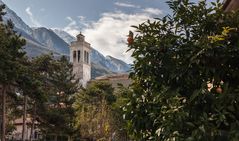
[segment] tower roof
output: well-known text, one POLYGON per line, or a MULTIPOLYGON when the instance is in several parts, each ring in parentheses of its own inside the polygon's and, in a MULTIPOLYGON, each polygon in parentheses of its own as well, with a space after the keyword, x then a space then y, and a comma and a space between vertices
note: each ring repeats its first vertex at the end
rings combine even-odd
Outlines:
POLYGON ((71 47, 78 48, 83 48, 81 47, 85 48, 89 48, 87 49, 92 50, 92 48, 91 48, 89 43, 85 41, 85 37, 81 32, 76 36, 77 40, 70 43, 72 44, 68 47, 73 48, 71 47))
POLYGON ((85 37, 81 32, 76 36, 79 37, 85 37))
POLYGON ((78 41, 84 41, 85 36, 80 32, 81 33, 76 36, 78 41))

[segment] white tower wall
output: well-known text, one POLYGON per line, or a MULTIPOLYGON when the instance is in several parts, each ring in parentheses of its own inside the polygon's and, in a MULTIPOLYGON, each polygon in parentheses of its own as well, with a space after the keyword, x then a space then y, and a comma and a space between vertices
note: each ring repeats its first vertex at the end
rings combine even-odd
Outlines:
POLYGON ((70 48, 70 61, 72 62, 73 66, 73 73, 75 74, 75 78, 80 80, 81 85, 84 87, 86 87, 87 82, 90 81, 91 77, 91 64, 90 55, 91 49, 90 44, 85 41, 84 36, 85 35, 80 34, 78 35, 77 36, 77 41, 71 43, 70 48))

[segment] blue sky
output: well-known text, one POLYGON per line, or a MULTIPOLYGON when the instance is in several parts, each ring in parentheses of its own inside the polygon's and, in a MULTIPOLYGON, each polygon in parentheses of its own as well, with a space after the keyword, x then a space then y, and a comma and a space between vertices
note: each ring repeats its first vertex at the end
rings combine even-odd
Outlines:
POLYGON ((126 36, 129 30, 132 30, 131 25, 137 25, 149 19, 160 17, 170 13, 170 10, 169 10, 165 0, 3 0, 4 3, 11 9, 17 13, 23 20, 27 24, 32 27, 39 27, 43 26, 49 28, 54 28, 61 29, 75 36, 81 31, 86 36, 86 40, 91 44, 91 46, 98 50, 105 55, 110 55, 123 60, 131 64, 133 60, 130 56, 130 52, 125 53, 128 48, 126 42, 126 36))
POLYGON ((92 21, 97 21, 102 15, 100 14, 104 13, 116 11, 122 11, 128 13, 136 13, 140 11, 140 9, 147 8, 157 8, 167 12, 168 8, 164 0, 131 0, 127 1, 123 0, 118 1, 116 0, 3 0, 4 4, 5 3, 21 17, 28 25, 33 26, 40 26, 35 23, 31 21, 31 19, 26 11, 27 7, 33 15, 36 21, 42 26, 52 28, 57 27, 61 28, 66 26, 68 23, 67 16, 77 20, 77 17, 85 17, 85 20, 92 21))

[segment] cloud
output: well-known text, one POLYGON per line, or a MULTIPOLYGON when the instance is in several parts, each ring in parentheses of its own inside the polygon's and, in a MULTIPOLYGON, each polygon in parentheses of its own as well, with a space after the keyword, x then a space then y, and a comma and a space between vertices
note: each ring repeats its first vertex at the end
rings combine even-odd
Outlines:
POLYGON ((69 16, 65 18, 69 21, 69 23, 66 27, 65 26, 63 30, 67 32, 71 35, 75 37, 76 37, 76 35, 80 33, 83 28, 88 28, 90 23, 89 21, 86 21, 84 16, 77 16, 78 20, 74 20, 72 17, 69 16))
POLYGON ((140 8, 140 6, 135 5, 127 3, 117 2, 113 3, 117 6, 123 7, 134 8, 140 8))
POLYGON ((130 26, 135 25, 137 25, 149 19, 153 19, 153 14, 150 13, 145 11, 141 11, 141 13, 131 14, 120 12, 104 13, 100 19, 96 22, 94 23, 88 28, 83 31, 84 36, 85 35, 86 39, 91 45, 91 46, 99 51, 105 55, 109 55, 115 57, 124 61, 128 63, 132 63, 134 58, 130 57, 132 52, 125 52, 128 50, 127 41, 127 37, 129 30, 135 30, 130 26))
POLYGON ((76 16, 81 20, 79 21, 84 21, 85 19, 85 17, 83 16, 76 16))
POLYGON ((37 27, 41 27, 42 26, 35 18, 32 12, 31 13, 31 9, 32 8, 28 7, 25 9, 25 11, 28 15, 33 25, 33 26, 37 27))
POLYGON ((125 52, 129 49, 127 45, 127 37, 129 30, 135 30, 130 26, 134 25, 138 25, 148 20, 149 19, 154 20, 155 15, 161 16, 162 12, 160 9, 148 8, 145 9, 143 9, 137 13, 133 14, 130 14, 119 11, 103 13, 98 21, 92 22, 86 21, 86 18, 82 16, 78 16, 76 20, 70 17, 67 17, 67 19, 70 23, 64 28, 65 31, 74 36, 76 36, 80 31, 80 27, 82 27, 85 23, 86 25, 81 29, 85 29, 81 32, 85 35, 86 41, 90 43, 92 47, 99 51, 100 52, 104 55, 109 55, 116 58, 120 59, 128 63, 132 63, 134 59, 130 56, 132 52, 125 52))
POLYGON ((155 15, 159 15, 163 14, 162 10, 155 8, 146 8, 144 9, 143 10, 143 11, 149 14, 155 15))
POLYGON ((69 21, 69 23, 63 30, 67 32, 71 35, 75 37, 78 33, 79 35, 79 28, 76 21, 74 20, 69 16, 65 18, 69 21))
POLYGON ((90 24, 90 21, 87 21, 85 17, 83 16, 77 16, 79 20, 79 24, 80 24, 82 28, 88 28, 90 24))

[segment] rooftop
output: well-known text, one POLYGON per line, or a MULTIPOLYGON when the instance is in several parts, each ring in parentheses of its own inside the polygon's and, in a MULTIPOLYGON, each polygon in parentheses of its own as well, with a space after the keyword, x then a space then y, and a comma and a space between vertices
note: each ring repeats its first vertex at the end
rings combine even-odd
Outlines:
POLYGON ((239 9, 239 0, 224 0, 224 1, 223 4, 224 2, 223 8, 225 12, 226 10, 226 12, 239 9))

